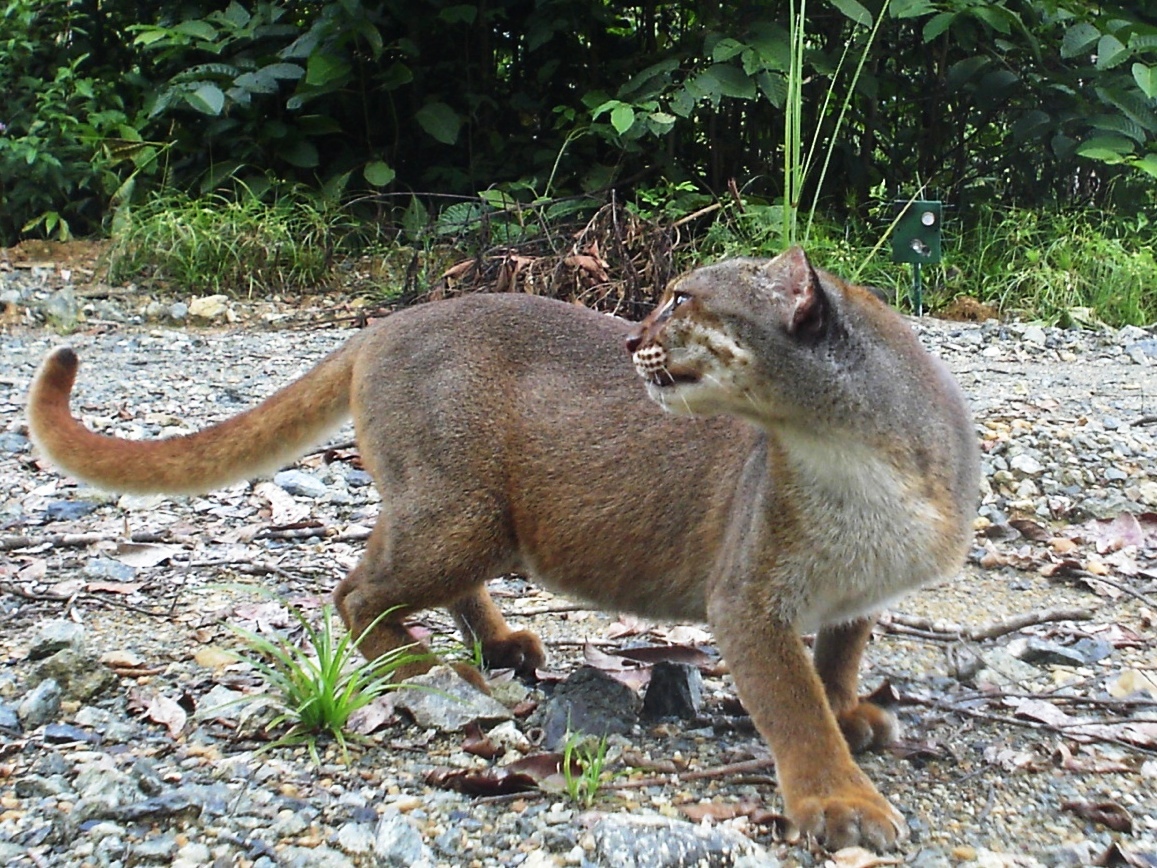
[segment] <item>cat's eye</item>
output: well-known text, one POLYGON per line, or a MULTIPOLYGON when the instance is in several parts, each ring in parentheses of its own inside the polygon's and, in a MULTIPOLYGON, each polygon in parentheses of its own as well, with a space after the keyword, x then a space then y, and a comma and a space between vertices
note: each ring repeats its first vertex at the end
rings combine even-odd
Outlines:
POLYGON ((686 293, 677 291, 673 293, 672 300, 672 307, 677 308, 691 299, 690 295, 686 293))

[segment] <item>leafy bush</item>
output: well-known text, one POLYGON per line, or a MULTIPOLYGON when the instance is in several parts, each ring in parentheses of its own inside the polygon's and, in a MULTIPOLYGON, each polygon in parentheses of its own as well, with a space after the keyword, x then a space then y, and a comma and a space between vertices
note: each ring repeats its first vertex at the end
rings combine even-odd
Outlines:
POLYGON ((63 238, 99 230, 110 199, 122 182, 111 168, 114 161, 100 148, 103 139, 131 129, 129 116, 116 84, 95 74, 84 44, 84 21, 69 0, 8 0, 0 4, 0 92, 5 96, 0 108, 0 244, 12 243, 21 233, 34 232, 63 238))

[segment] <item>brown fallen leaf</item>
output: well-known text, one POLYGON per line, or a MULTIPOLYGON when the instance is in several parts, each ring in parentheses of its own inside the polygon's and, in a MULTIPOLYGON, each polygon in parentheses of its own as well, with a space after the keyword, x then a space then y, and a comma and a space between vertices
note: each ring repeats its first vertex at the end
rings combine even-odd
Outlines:
POLYGON ((1126 773, 1134 771, 1133 766, 1121 760, 1110 759, 1101 755, 1093 748, 1089 746, 1078 746, 1076 755, 1065 743, 1060 742, 1054 755, 1059 759, 1059 766, 1064 770, 1080 773, 1102 774, 1107 773, 1126 773))
POLYGON ((483 731, 481 727, 475 720, 466 725, 462 747, 463 751, 490 761, 504 753, 505 749, 501 746, 494 743, 483 731))
POLYGON ((166 727, 173 738, 177 738, 185 726, 187 719, 187 714, 178 702, 161 694, 154 694, 145 710, 145 716, 149 719, 166 727))
POLYGON ((1079 800, 1066 800, 1060 804, 1061 810, 1071 812, 1082 818, 1107 827, 1115 831, 1126 833, 1132 833, 1133 824, 1131 816, 1125 808, 1117 803, 1110 801, 1103 801, 1095 802, 1079 800))
POLYGON ((1157 868, 1157 852, 1143 853, 1132 848, 1127 848, 1115 841, 1099 856, 1093 864, 1102 868, 1118 868, 1122 866, 1126 868, 1157 868))

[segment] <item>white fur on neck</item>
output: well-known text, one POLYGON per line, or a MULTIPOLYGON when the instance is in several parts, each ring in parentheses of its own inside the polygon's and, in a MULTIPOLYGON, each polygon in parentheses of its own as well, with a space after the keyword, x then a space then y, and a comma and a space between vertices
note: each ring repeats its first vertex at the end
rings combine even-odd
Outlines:
POLYGON ((927 541, 938 533, 939 512, 918 490, 915 477, 894 466, 876 448, 848 433, 789 430, 778 435, 796 486, 791 497, 804 499, 799 511, 808 519, 806 550, 787 556, 784 567, 802 579, 792 600, 784 602, 795 611, 783 612, 805 632, 824 624, 850 620, 879 610, 905 592, 943 575, 927 541))

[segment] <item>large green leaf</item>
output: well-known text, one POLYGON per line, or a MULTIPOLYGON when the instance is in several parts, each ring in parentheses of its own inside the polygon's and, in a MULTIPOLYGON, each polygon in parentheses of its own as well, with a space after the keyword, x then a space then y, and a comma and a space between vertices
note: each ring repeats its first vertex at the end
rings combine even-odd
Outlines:
POLYGON ((216 84, 206 82, 201 84, 195 89, 185 95, 186 102, 196 110, 208 115, 217 116, 221 114, 225 101, 225 94, 216 84))
POLYGON ((937 8, 928 0, 892 0, 888 7, 888 11, 891 17, 900 19, 920 17, 935 12, 937 8))
POLYGON ((1076 150, 1077 154, 1109 164, 1116 164, 1124 162, 1125 158, 1133 152, 1133 143, 1128 139, 1120 136, 1108 135, 1097 135, 1081 143, 1076 150))
POLYGON ((1061 53, 1062 58, 1068 59, 1091 52, 1101 35, 1099 30, 1091 24, 1086 22, 1081 22, 1067 29, 1062 40, 1061 53))
POLYGON ((630 105, 624 104, 618 104, 611 112, 611 123, 615 130, 621 135, 626 133, 632 126, 635 120, 635 114, 634 110, 630 105))
POLYGON ((373 186, 378 187, 382 187, 391 183, 396 176, 396 172, 388 164, 381 160, 377 160, 367 164, 363 170, 363 174, 367 182, 373 186))
POLYGON ((217 35, 217 30, 207 21, 196 19, 181 22, 173 28, 173 31, 189 36, 206 41, 212 41, 216 39, 217 35))
POLYGON ((1132 64, 1132 71, 1133 77, 1138 86, 1149 99, 1154 99, 1157 95, 1157 67, 1151 67, 1139 62, 1132 64))
POLYGON ((956 13, 952 12, 941 12, 934 16, 925 23, 922 33, 922 38, 925 43, 932 41, 948 30, 956 18, 956 13))
POLYGON ((1157 154, 1149 153, 1140 159, 1134 161, 1130 161, 1130 165, 1156 178, 1157 178, 1157 154))
POLYGON ((1110 69, 1118 65, 1126 59, 1129 53, 1128 48, 1115 36, 1111 34, 1103 34, 1097 42, 1097 52, 1096 67, 1101 70, 1110 69))
POLYGON ((320 159, 316 146, 306 140, 298 140, 280 149, 278 153, 285 161, 298 168, 313 168, 319 165, 320 159))
POLYGON ((870 12, 857 0, 831 0, 832 5, 836 7, 840 12, 857 24, 864 26, 871 26, 873 18, 870 12))
POLYGON ((321 88, 325 87, 341 80, 349 75, 351 70, 350 64, 340 57, 323 53, 313 53, 308 60, 305 81, 309 86, 321 88))
POLYGON ((458 114, 448 105, 439 101, 433 101, 425 104, 415 115, 416 119, 421 127, 436 140, 444 144, 451 145, 457 141, 462 122, 458 114))

